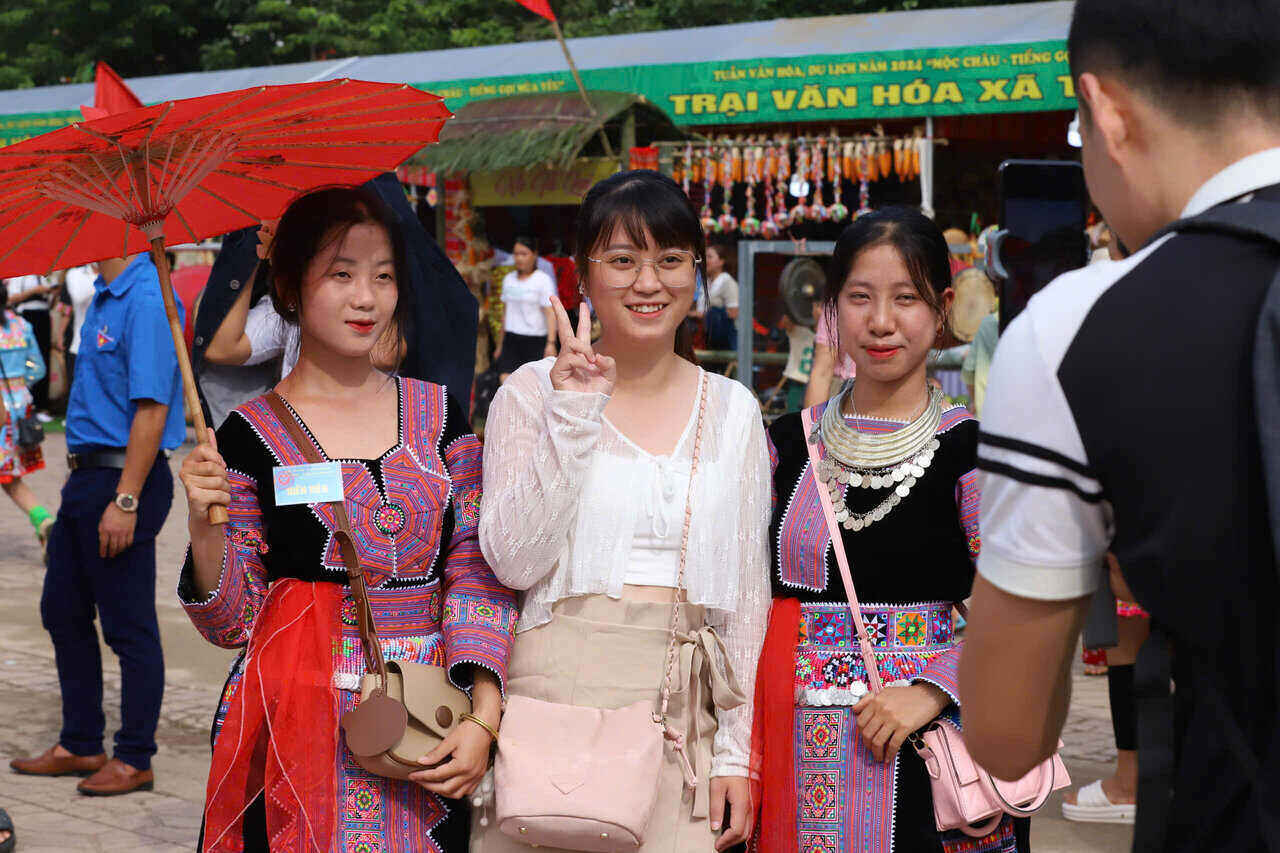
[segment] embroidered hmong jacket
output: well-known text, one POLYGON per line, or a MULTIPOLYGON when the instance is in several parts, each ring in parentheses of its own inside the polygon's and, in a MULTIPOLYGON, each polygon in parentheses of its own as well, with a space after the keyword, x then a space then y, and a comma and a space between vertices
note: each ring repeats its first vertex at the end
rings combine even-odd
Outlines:
MULTIPOLYGON (((1010 820, 985 840, 944 837, 936 830, 927 775, 920 759, 905 745, 893 763, 877 762, 856 735, 856 718, 849 709, 867 690, 866 672, 810 464, 799 413, 780 418, 768 429, 775 499, 770 529, 772 556, 771 580, 775 599, 796 598, 801 604, 794 687, 796 703, 795 748, 798 842, 803 851, 859 850, 866 853, 1012 850, 1015 842, 1010 820)), ((840 530, 881 677, 886 685, 930 682, 951 697, 953 704, 943 715, 958 719, 957 668, 959 653, 950 605, 970 595, 978 549, 976 471, 977 423, 963 407, 945 409, 936 437, 940 445, 923 477, 884 519, 859 531, 840 530)), ((885 490, 846 488, 844 501, 853 513, 868 513, 886 497, 885 490)), ((870 433, 889 432, 901 425, 862 420, 857 428, 870 433)), ((819 422, 825 404, 812 410, 814 423, 819 422)))
MULTIPOLYGON (((399 379, 399 435, 397 444, 376 460, 338 459, 342 467, 347 509, 385 657, 447 667, 454 685, 469 690, 475 665, 491 671, 505 688, 506 663, 518 614, 513 593, 496 580, 479 550, 477 530, 481 490, 481 447, 462 410, 441 386, 415 380, 399 379)), ((347 586, 346 571, 334 536, 335 520, 329 504, 276 505, 272 468, 307 462, 261 397, 236 409, 217 432, 219 450, 227 464, 232 491, 224 564, 218 588, 204 599, 194 593, 190 555, 179 579, 178 594, 195 627, 212 643, 228 648, 245 647, 269 585, 282 577, 347 586)), ((335 761, 339 802, 334 850, 427 851, 466 849, 466 811, 412 783, 382 779, 361 770, 341 742, 335 761)), ((349 592, 344 598, 340 639, 334 650, 334 678, 340 715, 355 706, 364 666, 354 604, 349 592)), ((236 661, 214 723, 214 738, 239 682, 241 661, 236 661)))

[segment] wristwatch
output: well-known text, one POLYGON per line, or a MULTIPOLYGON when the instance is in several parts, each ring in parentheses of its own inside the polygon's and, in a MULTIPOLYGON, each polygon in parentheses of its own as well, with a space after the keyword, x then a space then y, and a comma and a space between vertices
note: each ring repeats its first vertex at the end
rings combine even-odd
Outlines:
POLYGON ((137 497, 131 494, 123 493, 118 493, 114 499, 115 506, 122 511, 128 513, 135 513, 138 509, 138 502, 137 497))

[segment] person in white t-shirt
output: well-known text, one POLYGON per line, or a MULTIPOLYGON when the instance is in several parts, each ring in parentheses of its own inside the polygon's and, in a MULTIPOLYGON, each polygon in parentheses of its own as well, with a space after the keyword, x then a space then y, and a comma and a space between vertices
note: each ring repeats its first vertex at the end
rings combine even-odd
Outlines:
POLYGON ((512 254, 516 269, 505 277, 502 284, 502 299, 504 307, 504 334, 494 354, 494 360, 500 381, 505 382, 508 376, 523 364, 557 354, 555 317, 551 305, 551 297, 556 294, 556 282, 538 267, 537 241, 528 237, 518 237, 515 241, 512 254))
POLYGON ((74 379, 74 365, 80 349, 81 331, 85 316, 95 292, 95 282, 98 274, 96 265, 90 264, 69 269, 66 273, 65 286, 72 310, 72 332, 67 354, 66 364, 69 381, 74 379))
POLYGON ((709 243, 705 263, 710 281, 707 290, 706 319, 708 348, 714 350, 732 350, 737 348, 737 332, 736 323, 739 311, 739 299, 738 284, 729 268, 732 263, 732 253, 725 247, 709 243))

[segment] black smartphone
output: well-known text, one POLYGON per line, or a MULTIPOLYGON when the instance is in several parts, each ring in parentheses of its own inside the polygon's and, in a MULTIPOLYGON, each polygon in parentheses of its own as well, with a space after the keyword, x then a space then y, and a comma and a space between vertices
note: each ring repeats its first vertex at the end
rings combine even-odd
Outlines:
POLYGON ((999 166, 1000 227, 1005 233, 997 248, 998 264, 1007 275, 1000 284, 999 325, 1001 331, 1022 311, 1032 296, 1059 275, 1082 266, 1087 262, 1089 245, 1085 229, 1088 200, 1081 163, 1069 161, 1007 160, 999 166))

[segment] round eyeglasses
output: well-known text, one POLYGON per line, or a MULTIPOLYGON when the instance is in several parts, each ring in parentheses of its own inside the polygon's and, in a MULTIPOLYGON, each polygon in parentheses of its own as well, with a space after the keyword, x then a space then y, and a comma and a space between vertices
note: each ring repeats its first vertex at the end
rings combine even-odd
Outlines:
POLYGON ((588 257, 589 262, 600 265, 603 284, 616 289, 628 289, 638 281, 642 267, 652 266, 659 281, 666 287, 676 289, 694 286, 697 266, 702 259, 689 251, 677 249, 666 249, 655 259, 644 259, 634 252, 622 250, 606 252, 602 258, 588 257))

